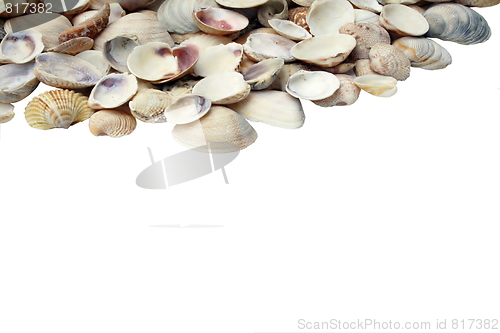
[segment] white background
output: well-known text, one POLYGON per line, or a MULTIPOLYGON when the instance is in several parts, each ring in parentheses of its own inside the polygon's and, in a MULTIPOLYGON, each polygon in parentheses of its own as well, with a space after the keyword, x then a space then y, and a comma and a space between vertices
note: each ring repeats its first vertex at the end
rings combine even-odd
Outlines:
POLYGON ((23 114, 27 101, 47 88, 41 86, 26 100, 16 104, 16 118, 0 127, 0 332, 5 333, 218 332, 298 332, 297 320, 319 321, 373 318, 382 321, 428 321, 460 319, 500 319, 499 261, 500 137, 499 83, 500 7, 477 9, 487 19, 494 33, 487 43, 469 47, 440 41, 453 55, 453 64, 440 72, 412 69, 411 78, 398 84, 399 92, 391 98, 378 98, 363 92, 356 105, 323 109, 305 101, 306 123, 300 130, 287 130, 252 122, 260 138, 226 167, 229 185, 225 185, 221 171, 165 190, 144 190, 135 185, 136 176, 150 164, 147 147, 151 147, 156 161, 184 150, 169 136, 173 125, 140 123, 132 135, 118 139, 91 136, 87 121, 66 129, 43 131, 28 127, 23 114), (219 226, 210 228, 158 227, 191 224, 219 226))

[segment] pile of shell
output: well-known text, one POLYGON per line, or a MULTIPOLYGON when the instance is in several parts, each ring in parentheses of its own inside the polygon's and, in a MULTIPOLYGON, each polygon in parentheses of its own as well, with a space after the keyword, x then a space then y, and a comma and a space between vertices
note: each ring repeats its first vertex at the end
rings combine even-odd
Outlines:
POLYGON ((210 152, 223 152, 245 148, 256 140, 257 134, 247 120, 262 122, 284 128, 300 128, 305 118, 300 99, 310 100, 322 107, 349 105, 357 100, 361 90, 377 96, 387 97, 396 94, 397 82, 409 78, 411 66, 430 70, 446 68, 452 60, 447 50, 430 37, 465 44, 481 43, 489 39, 491 32, 486 20, 470 6, 495 6, 500 0, 459 0, 455 2, 435 3, 413 0, 274 0, 156 0, 79 0, 72 10, 61 9, 44 23, 40 13, 11 17, 4 24, 5 33, 0 46, 0 122, 9 121, 14 116, 12 104, 31 94, 40 82, 59 89, 41 94, 28 103, 24 114, 28 124, 38 129, 65 128, 88 119, 91 134, 117 137, 130 134, 136 127, 136 119, 148 123, 170 122, 175 125, 172 135, 177 141, 190 148, 209 145, 210 152), (16 28, 38 20, 43 23, 29 29, 16 28))

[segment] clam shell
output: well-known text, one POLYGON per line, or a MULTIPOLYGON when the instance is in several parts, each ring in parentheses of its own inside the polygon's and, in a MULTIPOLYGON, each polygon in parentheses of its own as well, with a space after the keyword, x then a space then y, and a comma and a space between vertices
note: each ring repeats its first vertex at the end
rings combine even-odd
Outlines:
POLYGON ((305 115, 300 100, 282 91, 266 90, 260 91, 252 91, 246 99, 238 103, 229 105, 230 108, 234 110, 247 119, 251 121, 261 122, 273 126, 288 129, 295 129, 303 126, 305 119, 305 115))
POLYGON ((98 136, 120 137, 131 134, 136 129, 136 119, 129 113, 117 110, 99 110, 92 115, 89 120, 89 130, 93 135, 98 136))
POLYGON ((199 81, 193 88, 192 93, 198 95, 204 96, 210 99, 213 104, 228 104, 235 103, 242 100, 247 97, 251 90, 250 85, 246 83, 242 74, 235 72, 224 72, 209 76, 199 81))
POLYGON ((350 58, 355 59, 367 59, 372 46, 378 43, 382 43, 391 44, 391 39, 389 33, 383 28, 380 25, 371 23, 348 23, 340 27, 339 32, 342 34, 352 35, 356 40, 356 45, 350 54, 350 58))
POLYGON ((235 43, 231 43, 224 45, 211 46, 201 53, 199 58, 193 68, 194 74, 196 75, 205 77, 211 75, 223 72, 232 71, 236 70, 241 62, 243 53, 243 49, 242 45, 235 43))
POLYGON ((59 42, 62 43, 74 38, 81 37, 86 37, 93 38, 107 26, 110 13, 110 7, 107 2, 95 15, 81 23, 66 30, 61 33, 58 38, 59 42))
POLYGON ((370 68, 379 74, 393 77, 399 81, 405 81, 410 75, 410 71, 411 63, 407 56, 400 50, 390 44, 380 43, 374 44, 369 53, 370 63, 370 68))
POLYGON ((377 0, 349 0, 350 3, 357 8, 370 11, 374 13, 380 13, 383 7, 377 0))
POLYGON ((402 51, 410 61, 412 66, 430 70, 443 69, 452 63, 452 58, 449 52, 444 47, 432 40, 424 37, 403 37, 394 41, 392 45, 402 51))
POLYGON ((382 97, 389 97, 394 95, 397 91, 397 80, 391 76, 375 75, 365 75, 354 78, 354 82, 358 87, 367 92, 375 96, 382 97))
POLYGON ((247 8, 256 7, 264 4, 270 0, 216 0, 217 3, 223 6, 233 8, 247 8))
POLYGON ((290 21, 286 20, 272 19, 268 21, 272 28, 282 36, 292 40, 299 41, 313 37, 307 30, 290 21))
POLYGON ((264 33, 256 33, 249 36, 243 47, 245 54, 251 59, 258 62, 266 59, 275 58, 281 58, 286 62, 290 62, 295 60, 290 51, 297 43, 289 39, 279 35, 264 33))
POLYGON ((185 124, 176 124, 172 132, 172 136, 177 142, 190 149, 195 149, 205 152, 218 153, 222 153, 238 151, 247 147, 256 141, 257 134, 251 125, 245 119, 245 118, 229 108, 222 106, 212 106, 207 114, 206 114, 197 121, 192 122, 185 124))
POLYGON ((324 99, 320 100, 314 100, 313 103, 317 105, 322 107, 343 106, 350 105, 356 102, 359 96, 361 89, 355 85, 353 76, 342 74, 335 74, 340 83, 340 86, 338 90, 334 92, 334 94, 324 99))
POLYGON ((335 34, 333 35, 323 35, 304 40, 296 44, 290 51, 292 56, 297 59, 316 65, 323 67, 332 67, 339 64, 345 60, 356 45, 356 39, 350 35, 340 34, 335 34))
POLYGON ((292 0, 292 2, 300 6, 309 7, 310 7, 315 0, 292 0))
POLYGON ((105 42, 104 47, 102 53, 104 57, 107 61, 110 66, 116 70, 122 72, 128 72, 130 71, 127 65, 127 61, 130 54, 134 48, 140 45, 138 41, 136 36, 127 36, 117 36, 105 42))
POLYGON ((43 93, 33 98, 27 105, 25 109, 25 117, 28 124, 32 127, 45 130, 55 128, 67 128, 76 123, 86 120, 92 115, 93 111, 87 104, 88 98, 82 94, 69 90, 51 90, 43 93))
POLYGON ((0 66, 0 103, 14 103, 20 101, 32 93, 36 89, 40 82, 36 77, 33 71, 35 63, 32 62, 24 64, 9 64, 0 66))
POLYGON ((291 96, 302 99, 311 100, 317 100, 324 99, 332 95, 340 87, 340 83, 337 77, 333 74, 322 71, 310 71, 300 70, 291 76, 286 86, 286 90, 291 96))
POLYGON ((267 27, 271 27, 268 20, 275 19, 281 19, 286 20, 289 14, 288 9, 288 4, 286 0, 269 0, 264 4, 260 6, 258 12, 257 17, 259 21, 263 26, 267 27))
POLYGON ((290 77, 295 73, 300 70, 310 70, 309 66, 298 62, 294 62, 296 63, 284 64, 279 73, 267 89, 286 91, 286 85, 290 77))
POLYGON ((145 89, 137 92, 137 94, 130 100, 129 105, 132 115, 141 121, 149 123, 162 123, 167 121, 165 114, 166 108, 172 103, 173 99, 172 95, 169 93, 155 89, 145 89))
POLYGON ((130 100, 136 93, 138 89, 138 84, 135 76, 127 73, 121 74, 113 73, 105 76, 100 79, 93 88, 89 97, 89 106, 94 109, 112 109, 121 106, 130 100))
POLYGON ((354 9, 355 17, 354 23, 372 23, 380 25, 379 19, 379 15, 370 11, 359 9, 354 9))
POLYGON ((47 50, 47 51, 52 52, 65 53, 63 54, 75 55, 79 53, 84 51, 89 50, 93 47, 94 43, 94 39, 87 37, 75 37, 64 42, 54 47, 47 50))
POLYGON ((87 50, 75 55, 75 57, 84 60, 93 65, 101 72, 102 76, 106 75, 109 71, 110 70, 110 66, 108 62, 104 57, 103 53, 99 51, 95 50, 87 50))
POLYGON ((5 63, 11 63, 20 64, 30 62, 39 54, 44 50, 44 46, 41 33, 34 30, 24 30, 26 31, 7 33, 4 37, 0 44, 0 62, 5 63))
POLYGON ((398 34, 405 36, 420 36, 425 34, 429 29, 429 24, 423 15, 409 7, 401 4, 391 4, 384 6, 381 12, 379 20, 381 25, 388 30, 394 31, 398 34))
POLYGON ((158 20, 169 32, 183 34, 199 31, 198 27, 192 14, 202 8, 215 7, 219 7, 214 0, 170 0, 168 1, 164 1, 157 11, 158 15, 158 20))
POLYGON ((115 2, 119 4, 124 9, 129 12, 135 11, 140 9, 145 8, 154 2, 156 0, 90 0, 90 8, 94 9, 98 9, 102 7, 104 3, 109 2, 115 2))
POLYGON ((354 9, 351 3, 346 0, 316 0, 311 5, 306 19, 310 30, 311 34, 315 36, 335 34, 339 34, 339 28, 346 23, 353 23, 355 18, 354 9))
POLYGON ((179 44, 183 45, 190 44, 195 45, 199 48, 200 52, 201 52, 212 46, 216 46, 222 44, 227 44, 232 42, 232 40, 226 36, 216 35, 212 35, 201 32, 197 34, 196 33, 192 36, 184 40, 179 44))
POLYGON ((249 84, 252 90, 262 90, 268 88, 279 74, 281 70, 284 65, 284 60, 280 58, 273 58, 264 60, 249 67, 241 72, 244 77, 245 81, 249 84))
POLYGON ((12 120, 15 115, 14 110, 14 106, 11 104, 4 103, 0 103, 0 124, 10 122, 8 121, 12 120))
POLYGON ((211 34, 220 35, 227 35, 244 29, 249 23, 248 18, 241 14, 227 9, 210 7, 208 8, 203 8, 193 13, 194 19, 196 24, 201 31, 211 34))
POLYGON ((49 52, 41 54, 36 57, 36 65, 34 68, 34 72, 38 80, 50 86, 60 88, 81 88, 90 87, 96 84, 103 76, 100 70, 90 63, 82 59, 66 54, 49 52))
POLYGON ((203 96, 189 94, 181 97, 167 107, 165 114, 167 121, 174 124, 186 124, 197 120, 204 116, 208 112, 211 107, 211 101, 207 98, 203 96))

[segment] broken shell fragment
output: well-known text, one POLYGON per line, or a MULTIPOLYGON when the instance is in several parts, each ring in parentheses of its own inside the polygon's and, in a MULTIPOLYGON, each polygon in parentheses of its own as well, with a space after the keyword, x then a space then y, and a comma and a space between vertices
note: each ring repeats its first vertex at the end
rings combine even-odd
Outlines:
POLYGON ((291 49, 290 53, 294 58, 316 65, 323 67, 332 67, 337 65, 344 61, 349 55, 356 45, 356 39, 350 35, 340 34, 336 34, 334 35, 323 35, 304 40, 298 43, 291 49))
POLYGON ((211 7, 207 8, 202 8, 198 11, 194 13, 195 22, 200 30, 207 33, 217 35, 227 35, 244 29, 249 23, 248 18, 243 15, 233 11, 221 8, 216 8, 211 7))
POLYGON ((74 38, 81 37, 86 37, 93 38, 107 26, 110 13, 110 5, 106 2, 101 9, 95 15, 88 19, 78 25, 72 27, 64 31, 60 34, 58 39, 60 43, 62 43, 74 38))
POLYGON ((131 134, 135 130, 137 122, 135 118, 130 114, 126 112, 118 110, 108 110, 100 110, 91 115, 89 122, 89 131, 95 136, 99 136, 120 137, 131 134))
POLYGON ((25 112, 25 116, 26 120, 31 127, 44 130, 55 128, 67 128, 76 123, 86 120, 92 115, 93 111, 87 104, 88 98, 82 94, 69 90, 52 90, 43 93, 37 96, 26 105, 25 112))
POLYGON ((193 88, 192 94, 204 96, 210 99, 213 104, 228 104, 235 103, 242 100, 247 97, 251 89, 249 84, 245 82, 243 75, 237 72, 224 72, 209 76, 199 81, 193 88))
POLYGON ((208 98, 198 95, 190 94, 181 97, 167 107, 165 114, 167 122, 175 124, 186 124, 195 121, 199 119, 207 113, 211 107, 212 103, 208 98))
POLYGON ((407 56, 400 50, 390 44, 378 43, 373 45, 369 53, 370 62, 370 66, 372 70, 382 75, 392 76, 399 81, 405 81, 410 75, 410 71, 411 63, 407 56))
POLYGON ((0 103, 14 103, 20 101, 32 93, 36 89, 40 82, 36 77, 33 71, 36 63, 31 62, 24 64, 9 64, 0 66, 0 103))
POLYGON ((274 58, 281 58, 286 62, 291 62, 296 59, 291 55, 290 50, 298 43, 277 34, 261 33, 256 33, 249 36, 243 47, 245 54, 251 59, 257 62, 267 59, 274 58))
POLYGON ((286 88, 286 91, 292 96, 298 98, 309 100, 318 100, 326 98, 332 95, 340 87, 340 83, 337 77, 333 74, 322 71, 308 71, 300 70, 292 75, 288 81, 286 88))
POLYGON ((247 147, 256 141, 257 134, 253 127, 245 120, 245 118, 229 108, 222 106, 212 106, 207 114, 196 121, 185 124, 177 124, 172 131, 173 138, 179 143, 188 148, 204 152, 218 153, 222 153, 238 151, 247 147))
POLYGON ((0 124, 10 122, 8 121, 12 120, 15 115, 14 111, 14 107, 12 104, 4 103, 0 103, 0 124))
POLYGON ((24 31, 8 33, 5 35, 0 44, 0 62, 3 63, 21 64, 29 62, 35 58, 39 54, 44 50, 44 46, 41 33, 34 30, 24 30, 24 31))
POLYGON ((287 20, 289 13, 287 0, 269 0, 264 4, 259 7, 257 15, 258 21, 265 27, 271 27, 268 20, 275 19, 280 19, 287 20))
POLYGON ((381 25, 388 30, 394 31, 398 34, 405 36, 420 36, 425 34, 429 29, 429 24, 423 15, 408 6, 400 4, 389 4, 384 6, 380 14, 379 20, 381 25))
POLYGON ((281 70, 284 65, 284 60, 280 58, 274 58, 270 59, 267 59, 257 63, 249 67, 241 72, 243 75, 245 80, 250 86, 252 90, 262 90, 268 88, 279 74, 281 70))
POLYGON ((112 73, 101 78, 94 86, 90 94, 88 103, 91 108, 96 109, 112 109, 120 106, 129 101, 136 93, 138 89, 138 85, 136 77, 133 75, 125 73, 121 74, 116 73, 112 73))
POLYGON ((375 75, 365 75, 354 78, 354 82, 358 87, 367 92, 375 96, 382 97, 389 97, 394 95, 397 91, 397 80, 391 76, 375 75))
POLYGON ((354 77, 349 75, 341 74, 335 74, 340 83, 340 87, 334 94, 324 99, 311 101, 315 104, 322 107, 343 106, 350 105, 356 102, 359 96, 361 90, 354 82, 354 77))

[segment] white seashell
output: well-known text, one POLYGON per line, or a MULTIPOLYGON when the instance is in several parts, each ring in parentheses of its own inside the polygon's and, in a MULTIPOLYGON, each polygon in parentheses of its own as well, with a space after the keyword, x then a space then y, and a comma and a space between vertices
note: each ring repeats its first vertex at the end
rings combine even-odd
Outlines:
POLYGON ((332 35, 323 35, 304 40, 295 45, 291 50, 291 54, 294 58, 313 64, 323 67, 332 67, 337 65, 344 61, 349 55, 356 45, 356 39, 350 35, 340 34, 334 34, 332 35))
POLYGON ((219 45, 210 47, 201 53, 199 58, 193 68, 194 74, 196 75, 205 77, 211 75, 223 72, 232 71, 236 71, 242 59, 243 51, 242 45, 235 43, 230 43, 225 45, 219 45))
POLYGON ((228 104, 235 103, 242 100, 247 97, 251 89, 250 85, 246 83, 242 74, 235 72, 225 72, 209 76, 199 81, 193 88, 192 94, 204 96, 210 99, 213 104, 228 104))
POLYGON ((371 23, 380 24, 379 21, 379 15, 375 13, 365 10, 358 9, 354 9, 355 17, 354 23, 371 23))
POLYGON ((129 72, 129 69, 127 65, 127 61, 130 54, 134 48, 140 45, 136 36, 128 36, 125 35, 121 36, 117 36, 105 42, 104 47, 102 51, 103 56, 111 67, 118 71, 123 72, 129 72))
POLYGON ((265 3, 270 0, 216 0, 217 3, 223 6, 233 8, 247 8, 256 7, 265 4, 265 3))
POLYGON ((309 100, 319 100, 324 99, 332 95, 340 87, 340 83, 337 77, 333 74, 322 71, 308 71, 300 70, 291 76, 286 86, 286 91, 294 97, 309 100))
POLYGON ((383 7, 377 0, 349 0, 353 6, 354 6, 359 9, 367 10, 374 13, 380 13, 383 7))
POLYGON ((281 91, 286 92, 286 86, 290 77, 295 73, 300 70, 310 70, 309 66, 305 64, 298 62, 292 63, 283 65, 279 73, 268 88, 268 89, 277 90, 281 91))
POLYGON ((90 0, 90 8, 93 9, 99 9, 105 3, 115 2, 119 4, 124 9, 129 12, 135 11, 146 7, 154 2, 154 0, 90 0))
POLYGON ((228 44, 232 42, 232 41, 229 37, 220 35, 213 35, 207 34, 203 32, 199 32, 194 34, 190 37, 180 43, 182 45, 190 44, 195 45, 199 48, 200 52, 202 52, 208 48, 212 46, 216 46, 222 44, 228 44))
POLYGON ((416 11, 409 7, 401 4, 390 4, 383 7, 379 19, 382 26, 387 29, 395 32, 401 35, 420 36, 425 34, 429 30, 429 25, 425 17, 416 11))
POLYGON ((208 8, 203 8, 193 13, 195 23, 199 29, 206 33, 218 35, 227 35, 244 29, 249 23, 248 18, 241 14, 227 9, 210 7, 208 8))
POLYGON ((192 14, 202 8, 215 7, 219 7, 214 0, 170 0, 168 1, 164 1, 158 9, 158 21, 170 32, 184 34, 199 31, 198 27, 192 14))
POLYGON ((313 37, 307 30, 290 21, 286 20, 272 19, 268 21, 272 28, 282 36, 292 40, 300 41, 306 39, 313 37))
POLYGON ((108 62, 105 58, 102 52, 95 50, 86 50, 74 56, 78 58, 86 61, 90 63, 96 67, 102 74, 102 76, 106 75, 109 71, 110 70, 110 66, 108 62))
POLYGON ((316 0, 311 5, 306 19, 312 35, 316 36, 334 34, 338 34, 341 26, 346 23, 353 23, 355 18, 354 9, 351 3, 346 0, 316 0))
POLYGON ((234 110, 247 119, 251 121, 262 122, 269 125, 289 129, 296 129, 303 126, 305 119, 305 115, 300 100, 282 91, 266 90, 260 91, 252 91, 246 99, 238 103, 229 105, 230 108, 234 110))
POLYGON ((47 51, 52 52, 65 53, 63 54, 75 55, 79 53, 84 51, 89 50, 93 47, 94 41, 91 37, 77 37, 76 38, 70 39, 54 47, 47 50, 47 51))
POLYGON ((272 19, 280 19, 287 20, 289 12, 288 11, 288 4, 286 0, 269 0, 264 4, 260 6, 258 12, 257 17, 259 21, 263 26, 268 27, 272 26, 267 22, 272 19))
POLYGON ((299 5, 300 6, 308 7, 312 5, 312 3, 316 0, 292 0, 294 3, 299 5))
POLYGON ((349 75, 341 74, 335 74, 340 83, 340 88, 332 95, 326 98, 321 100, 316 100, 312 102, 319 106, 324 107, 339 106, 343 106, 350 105, 356 102, 359 96, 360 92, 360 88, 354 84, 354 77, 349 75))
POLYGON ((0 44, 0 63, 14 63, 19 64, 26 63, 33 60, 33 59, 44 50, 44 46, 41 33, 34 30, 26 30, 18 32, 7 33, 4 37, 0 44))
POLYGON ((118 107, 129 101, 136 93, 138 89, 137 80, 135 76, 127 73, 121 74, 113 73, 105 76, 98 81, 91 91, 88 102, 90 107, 94 109, 110 109, 118 107))
POLYGON ((175 124, 186 124, 197 120, 204 116, 208 112, 211 107, 211 101, 207 98, 203 96, 189 94, 181 97, 167 107, 165 114, 167 122, 175 124))
POLYGON ((36 89, 39 84, 39 81, 36 77, 33 71, 35 63, 31 62, 24 64, 9 64, 0 66, 0 103, 14 103, 20 101, 32 93, 36 89))
POLYGON ((14 110, 14 106, 11 104, 4 103, 0 103, 0 124, 10 122, 8 121, 12 120, 15 115, 14 110))
POLYGON ((245 80, 250 86, 252 90, 262 90, 268 88, 279 74, 284 64, 284 60, 280 58, 274 58, 270 59, 267 59, 253 65, 240 72, 243 74, 245 80))
POLYGON ((291 55, 290 51, 297 43, 289 39, 279 35, 264 33, 256 33, 249 36, 243 47, 245 54, 251 59, 258 62, 266 59, 275 58, 281 58, 286 62, 290 62, 296 59, 291 55))
POLYGON ((370 60, 368 59, 358 59, 355 63, 355 68, 354 68, 356 76, 372 75, 379 75, 379 74, 372 70, 370 64, 370 60))
POLYGON ((359 76, 354 79, 354 83, 360 88, 365 91, 375 96, 382 97, 389 97, 394 95, 397 91, 397 81, 394 77, 379 75, 362 75, 364 76, 359 76))

